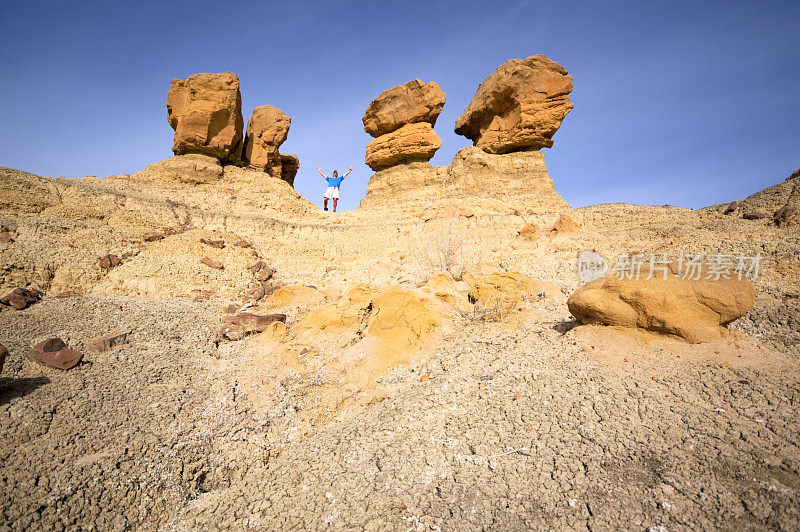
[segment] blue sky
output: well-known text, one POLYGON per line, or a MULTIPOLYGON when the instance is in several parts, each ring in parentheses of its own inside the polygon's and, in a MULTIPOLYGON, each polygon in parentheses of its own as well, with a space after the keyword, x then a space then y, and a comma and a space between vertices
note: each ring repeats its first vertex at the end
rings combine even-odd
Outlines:
POLYGON ((295 188, 320 205, 325 183, 315 170, 357 167, 342 186, 342 208, 356 208, 372 172, 363 164, 365 148, 371 137, 363 131, 361 117, 368 104, 381 91, 414 78, 438 82, 448 100, 435 128, 444 142, 431 163, 444 165, 470 141, 453 133, 454 122, 472 98, 480 82, 505 60, 543 53, 564 66, 574 78, 573 110, 566 118, 545 160, 557 189, 573 207, 613 201, 698 207, 739 198, 778 182, 800 166, 800 45, 797 36, 800 13, 799 1, 743 2, 618 1, 556 2, 414 2, 211 2, 178 0, 166 2, 1 2, 0 20, 0 164, 54 177, 132 173, 152 162, 171 156, 172 131, 166 120, 165 100, 170 80, 199 72, 233 71, 240 76, 245 122, 254 106, 271 103, 293 118, 289 138, 280 151, 299 154, 301 165, 295 188))

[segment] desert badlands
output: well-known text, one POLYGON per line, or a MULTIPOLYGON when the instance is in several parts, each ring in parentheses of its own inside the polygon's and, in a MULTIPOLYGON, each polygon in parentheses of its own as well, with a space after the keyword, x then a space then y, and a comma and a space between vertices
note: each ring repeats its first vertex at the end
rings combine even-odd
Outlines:
POLYGON ((326 213, 293 190, 299 156, 280 152, 292 120, 278 108, 262 104, 245 123, 237 75, 203 73, 172 81, 165 100, 175 156, 131 174, 66 180, 0 167, 0 530, 249 529, 448 530, 521 529, 800 529, 800 173, 775 177, 775 185, 742 200, 700 209, 615 203, 572 209, 558 192, 558 176, 549 176, 543 153, 572 109, 573 80, 564 67, 541 54, 505 62, 484 80, 455 124, 436 123, 447 99, 439 84, 416 79, 384 91, 365 106, 366 164, 375 171, 358 209, 326 213), (442 143, 435 129, 450 127, 473 142, 444 167, 428 163, 442 143))

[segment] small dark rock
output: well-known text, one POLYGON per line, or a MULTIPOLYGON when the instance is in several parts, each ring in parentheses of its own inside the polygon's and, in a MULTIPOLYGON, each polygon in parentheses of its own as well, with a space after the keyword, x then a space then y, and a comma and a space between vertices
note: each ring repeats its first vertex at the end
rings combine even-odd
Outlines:
POLYGON ((15 288, 0 299, 0 304, 13 307, 18 310, 22 310, 39 301, 43 295, 43 293, 37 289, 15 288))
POLYGON ((261 281, 267 281, 271 279, 275 272, 275 270, 269 266, 263 261, 259 260, 252 265, 249 269, 253 274, 256 280, 261 281))
POLYGON ((765 218, 765 214, 757 211, 755 212, 751 212, 743 213, 742 218, 748 220, 756 220, 765 218))
POLYGON ((786 205, 775 212, 773 216, 773 220, 776 225, 781 226, 789 225, 797 220, 797 208, 786 205))
POLYGON ((0 346, 0 372, 2 372, 4 362, 8 354, 8 350, 1 343, 0 346))
POLYGON ((104 269, 109 269, 113 267, 118 266, 121 262, 121 258, 114 254, 108 254, 104 256, 99 260, 99 266, 104 269))
POLYGON ((128 338, 129 332, 126 332, 118 334, 96 337, 91 339, 86 342, 86 348, 90 351, 98 353, 107 351, 116 346, 126 343, 128 338))
POLYGON ((213 240, 202 238, 201 237, 200 242, 206 245, 219 249, 223 249, 225 246, 225 244, 223 240, 213 240))
POLYGON ((162 233, 155 231, 150 231, 148 232, 147 232, 142 235, 142 239, 146 242, 150 242, 162 239, 165 237, 162 233))
POLYGON ((224 265, 221 262, 207 257, 200 258, 200 262, 214 269, 216 269, 220 270, 224 269, 224 265))
POLYGON ((3 231, 1 232, 0 233, 0 243, 13 243, 14 241, 13 234, 9 231, 3 231))
POLYGON ((80 352, 70 348, 59 338, 51 338, 38 343, 31 348, 27 355, 30 360, 42 365, 57 369, 68 370, 77 365, 81 360, 84 355, 80 352))
POLYGON ((739 209, 739 205, 737 201, 732 201, 727 207, 724 211, 724 214, 727 215, 731 214, 735 212, 739 209))

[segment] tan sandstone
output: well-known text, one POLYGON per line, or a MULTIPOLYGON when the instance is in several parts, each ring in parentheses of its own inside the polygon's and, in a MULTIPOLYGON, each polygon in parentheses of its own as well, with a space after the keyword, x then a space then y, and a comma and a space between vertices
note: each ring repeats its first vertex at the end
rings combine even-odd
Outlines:
POLYGON ((421 161, 428 161, 441 146, 442 142, 430 124, 426 122, 421 122, 405 125, 390 133, 377 137, 368 144, 366 152, 365 163, 375 171, 402 163, 421 161))
POLYGON ((365 131, 375 138, 393 131, 407 124, 425 122, 434 127, 437 118, 442 111, 446 98, 445 94, 436 82, 424 83, 417 78, 404 84, 385 90, 374 100, 369 105, 362 119, 365 131))
POLYGON ((510 153, 501 155, 487 153, 477 147, 466 147, 458 151, 449 166, 433 166, 424 162, 415 162, 398 165, 378 171, 370 179, 365 196, 359 208, 383 207, 424 211, 432 205, 438 205, 447 200, 455 200, 463 207, 465 202, 486 204, 486 200, 491 200, 489 208, 507 213, 516 209, 527 212, 556 212, 571 209, 555 189, 544 162, 544 153, 535 151, 510 153))
POLYGON ((618 279, 613 274, 588 283, 572 294, 568 301, 568 307, 572 315, 582 324, 597 324, 639 328, 680 337, 692 343, 704 342, 719 338, 723 331, 722 327, 742 316, 754 306, 756 292, 751 282, 731 274, 729 279, 707 279, 707 270, 700 271, 700 280, 684 279, 678 272, 677 264, 672 263, 667 270, 653 270, 653 276, 649 279, 649 268, 643 267, 638 279, 618 279))
POLYGON ((574 106, 568 97, 573 88, 572 78, 562 66, 543 55, 536 55, 523 59, 512 59, 503 64, 480 85, 474 98, 456 122, 455 132, 468 138, 477 146, 489 153, 505 153, 553 146, 552 137, 559 128, 563 119, 574 106))
POLYGON ((254 108, 251 116, 247 123, 246 134, 244 142, 244 161, 248 167, 265 172, 274 177, 281 177, 282 169, 282 159, 278 148, 287 138, 291 123, 291 119, 281 110, 269 105, 265 105, 254 108))
POLYGON ((175 131, 173 151, 176 155, 195 153, 209 155, 228 162, 238 162, 241 155, 244 124, 241 109, 241 97, 238 77, 230 72, 217 74, 203 73, 193 75, 186 79, 173 79, 167 97, 168 121, 175 131))

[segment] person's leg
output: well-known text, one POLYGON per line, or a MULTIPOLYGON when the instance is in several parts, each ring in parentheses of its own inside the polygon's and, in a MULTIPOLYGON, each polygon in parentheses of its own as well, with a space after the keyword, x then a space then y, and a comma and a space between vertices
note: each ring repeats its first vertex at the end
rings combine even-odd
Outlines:
POLYGON ((328 198, 326 197, 324 197, 324 210, 327 211, 328 209, 328 198))
POLYGON ((338 198, 334 198, 333 201, 333 212, 336 212, 338 200, 338 198))

